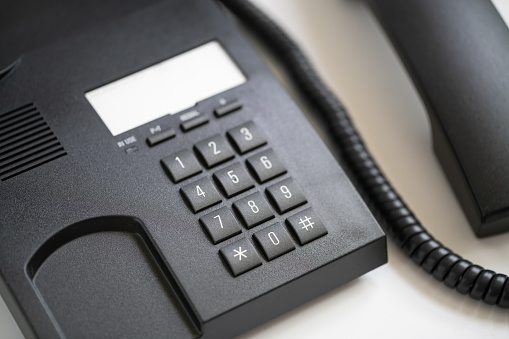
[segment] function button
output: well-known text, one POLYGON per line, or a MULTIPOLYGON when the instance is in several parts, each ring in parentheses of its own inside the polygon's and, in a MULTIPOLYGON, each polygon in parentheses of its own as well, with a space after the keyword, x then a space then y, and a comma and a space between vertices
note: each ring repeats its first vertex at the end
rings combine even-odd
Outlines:
POLYGON ((251 228, 268 220, 274 217, 274 215, 270 207, 264 198, 259 193, 255 193, 235 202, 233 206, 241 218, 244 224, 247 228, 251 228))
POLYGON ((237 276, 250 270, 256 267, 261 265, 261 260, 256 251, 249 241, 249 240, 245 238, 235 242, 230 245, 220 249, 220 253, 224 260, 225 260, 234 276, 237 276))
POLYGON ((247 171, 241 165, 237 163, 218 171, 213 175, 214 179, 218 182, 225 194, 227 198, 229 198, 235 195, 245 191, 253 187, 254 183, 247 171))
POLYGON ((233 158, 234 156, 234 152, 228 144, 225 138, 218 134, 201 141, 194 146, 196 150, 205 163, 207 168, 210 168, 233 158))
POLYGON ((228 114, 233 112, 242 108, 242 104, 239 100, 235 100, 217 108, 213 110, 216 117, 221 117, 228 114))
POLYGON ((263 252, 269 261, 295 249, 295 247, 288 233, 281 224, 277 223, 266 228, 254 234, 254 239, 261 247, 263 252))
POLYGON ((231 129, 227 131, 227 134, 234 146, 241 155, 251 150, 266 144, 267 141, 265 136, 261 130, 251 121, 248 122, 231 129))
POLYGON ((209 122, 209 118, 205 115, 199 115, 199 116, 183 122, 180 125, 181 128, 183 132, 187 132, 197 127, 207 123, 209 122))
POLYGON ((203 178, 190 184, 186 185, 181 188, 181 192, 185 198, 191 206, 194 213, 196 213, 221 201, 221 197, 217 190, 212 183, 208 178, 203 178))
POLYGON ((213 243, 216 244, 233 236, 241 232, 241 229, 239 224, 232 212, 225 207, 224 207, 199 218, 200 222, 212 240, 213 243))
POLYGON ((307 201, 303 193, 300 188, 293 179, 289 178, 267 188, 266 192, 269 198, 275 205, 279 213, 282 214, 301 205, 306 203, 307 201))
POLYGON ((291 228, 298 239, 300 244, 303 245, 308 243, 318 238, 327 234, 327 230, 321 221, 313 210, 314 209, 309 208, 295 215, 288 218, 287 223, 291 228))
POLYGON ((151 147, 152 147, 160 143, 170 139, 176 136, 176 131, 172 128, 170 128, 155 134, 147 138, 147 144, 151 147))
POLYGON ((263 183, 275 177, 285 173, 286 169, 280 159, 276 155, 272 149, 269 149, 247 159, 247 164, 254 174, 257 180, 261 183, 263 183))
POLYGON ((186 149, 172 154, 162 159, 161 163, 163 167, 170 176, 173 182, 176 183, 188 178, 201 172, 202 170, 200 165, 195 157, 192 152, 186 149))

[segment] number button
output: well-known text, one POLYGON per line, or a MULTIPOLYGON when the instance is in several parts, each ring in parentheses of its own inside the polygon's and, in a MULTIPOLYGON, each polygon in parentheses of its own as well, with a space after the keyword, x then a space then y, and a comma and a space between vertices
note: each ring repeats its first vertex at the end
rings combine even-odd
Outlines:
POLYGON ((277 184, 268 187, 266 191, 267 195, 271 201, 276 207, 279 213, 282 214, 303 204, 307 202, 307 201, 299 186, 298 186, 293 179, 289 178, 277 184))
POLYGON ((251 121, 248 122, 231 129, 227 131, 227 135, 233 144, 237 151, 241 154, 243 154, 251 150, 266 144, 266 138, 262 131, 251 121))
POLYGON ((195 149, 203 160, 207 168, 210 168, 233 158, 235 154, 224 138, 221 135, 217 134, 202 141, 195 145, 195 149))
POLYGON ((162 159, 161 162, 162 166, 169 175, 174 183, 176 183, 188 178, 201 172, 202 170, 200 165, 191 151, 187 150, 183 150, 172 154, 162 159))
POLYGON ((327 234, 328 232, 324 225, 313 210, 314 209, 309 208, 295 215, 290 217, 286 220, 288 224, 298 239, 300 244, 303 245, 308 243, 318 238, 327 234))
POLYGON ((220 202, 221 198, 217 190, 212 183, 208 178, 204 178, 187 185, 186 185, 181 188, 181 192, 185 198, 191 206, 194 213, 196 213, 204 209, 220 202))
POLYGON ((229 267, 234 276, 237 276, 250 270, 256 267, 261 265, 261 261, 256 251, 249 241, 249 240, 244 238, 230 245, 220 249, 220 253, 223 258, 229 267))
POLYGON ((274 215, 270 207, 264 198, 259 193, 255 193, 235 202, 233 205, 234 208, 240 217, 242 221, 247 228, 251 228, 268 220, 274 217, 274 215))
POLYGON ((229 198, 235 195, 245 191, 253 187, 254 183, 248 173, 241 165, 237 163, 221 170, 216 172, 213 176, 215 180, 219 183, 227 198, 229 198))
POLYGON ((262 249, 263 252, 269 261, 291 251, 295 249, 295 247, 287 231, 283 228, 281 224, 277 223, 266 228, 254 234, 253 237, 262 249))
POLYGON ((285 173, 286 169, 280 159, 276 155, 272 149, 269 149, 265 151, 251 157, 247 159, 247 164, 248 166, 254 174, 257 180, 261 183, 263 183, 275 177, 285 173))
POLYGON ((213 243, 216 244, 233 236, 241 232, 240 226, 238 222, 231 211, 225 207, 223 207, 204 216, 199 219, 202 225, 212 240, 213 243))

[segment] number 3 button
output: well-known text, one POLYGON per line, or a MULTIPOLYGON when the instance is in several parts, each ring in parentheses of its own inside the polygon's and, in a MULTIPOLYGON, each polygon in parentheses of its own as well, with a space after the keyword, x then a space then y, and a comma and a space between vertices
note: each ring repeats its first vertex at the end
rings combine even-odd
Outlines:
POLYGON ((230 139, 239 153, 243 154, 266 143, 266 138, 262 131, 251 121, 248 122, 231 129, 227 131, 227 135, 230 139))

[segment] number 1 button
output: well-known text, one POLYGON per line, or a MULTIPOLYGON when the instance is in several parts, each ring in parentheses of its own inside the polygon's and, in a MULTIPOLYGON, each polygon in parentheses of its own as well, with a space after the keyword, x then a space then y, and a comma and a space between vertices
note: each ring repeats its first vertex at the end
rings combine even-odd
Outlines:
POLYGON ((163 167, 169 175, 174 183, 177 183, 183 180, 199 173, 202 171, 201 167, 191 151, 187 150, 183 150, 172 154, 162 159, 161 163, 163 167))

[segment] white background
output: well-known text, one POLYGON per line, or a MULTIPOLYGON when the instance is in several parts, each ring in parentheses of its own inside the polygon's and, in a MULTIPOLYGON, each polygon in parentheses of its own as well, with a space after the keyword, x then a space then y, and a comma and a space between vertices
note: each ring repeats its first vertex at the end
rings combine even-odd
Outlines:
MULTIPOLYGON (((422 104, 414 88, 386 37, 363 2, 358 0, 254 0, 257 4, 284 27, 303 48, 330 87, 345 104, 373 154, 390 180, 431 233, 447 246, 469 260, 499 272, 509 273, 509 233, 481 240, 473 235, 432 151, 429 123, 422 104)), ((405 257, 389 241, 389 263, 360 278, 245 334, 241 338, 446 338, 509 338, 509 312, 471 300, 438 283, 405 257)), ((4 305, 0 303, 0 338, 22 338, 4 305)), ((509 13, 509 1, 497 0, 504 12, 509 13)))

